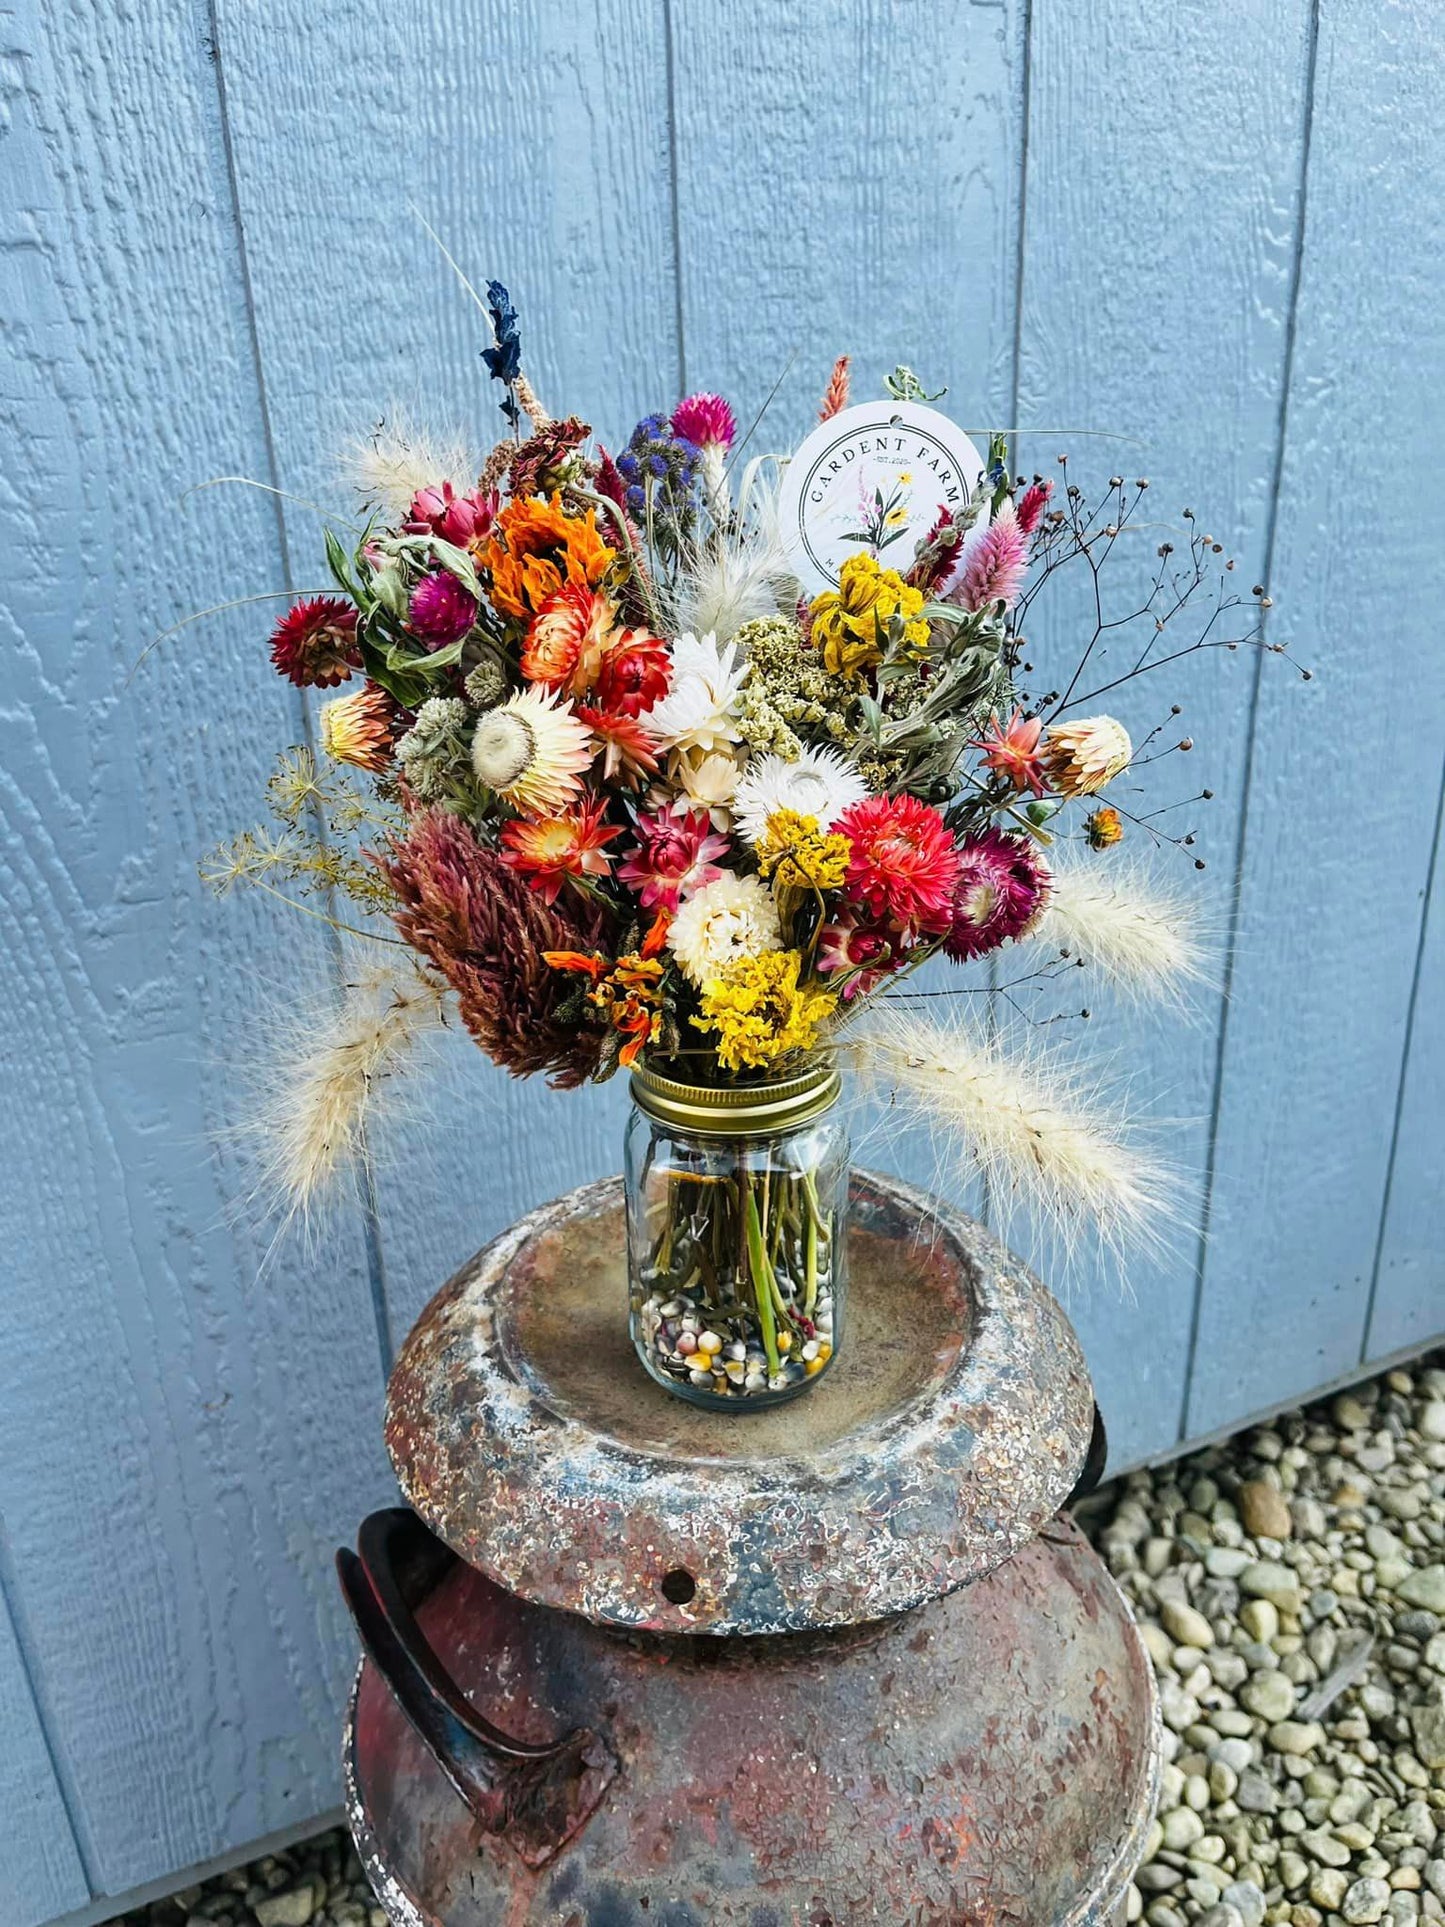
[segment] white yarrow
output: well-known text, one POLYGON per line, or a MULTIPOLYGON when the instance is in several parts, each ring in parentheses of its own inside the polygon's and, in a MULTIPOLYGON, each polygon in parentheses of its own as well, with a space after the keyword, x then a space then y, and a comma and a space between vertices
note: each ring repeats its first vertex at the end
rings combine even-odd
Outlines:
POLYGON ((814 819, 827 830, 851 807, 868 795, 867 786, 855 767, 837 752, 826 748, 805 748, 793 762, 772 754, 752 761, 737 788, 733 809, 737 826, 750 843, 757 846, 764 836, 770 816, 785 808, 814 819))
POLYGON ((678 636, 671 650, 672 678, 668 694, 640 718, 649 735, 660 745, 672 751, 706 753, 724 750, 741 739, 736 720, 736 705, 747 668, 738 662, 736 646, 730 643, 721 649, 714 634, 678 636))
POLYGON ((757 877, 726 874, 703 886, 684 902, 669 927, 667 942, 684 974, 698 987, 719 974, 728 964, 782 946, 781 927, 771 893, 757 877))

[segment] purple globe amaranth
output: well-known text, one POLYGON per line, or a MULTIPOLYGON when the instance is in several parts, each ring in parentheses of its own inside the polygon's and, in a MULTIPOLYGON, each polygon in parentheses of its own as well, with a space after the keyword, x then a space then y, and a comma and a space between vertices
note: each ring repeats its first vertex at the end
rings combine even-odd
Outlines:
POLYGON ((1030 839, 989 828, 965 839, 959 847, 961 869, 953 900, 953 920, 943 948, 954 961, 969 961, 1025 934, 1046 905, 1051 878, 1048 866, 1030 839))
POLYGON ((473 626, 477 613, 477 603, 456 578, 446 570, 436 570, 422 577, 411 592, 408 620, 409 631, 429 650, 437 651, 459 641, 473 626))

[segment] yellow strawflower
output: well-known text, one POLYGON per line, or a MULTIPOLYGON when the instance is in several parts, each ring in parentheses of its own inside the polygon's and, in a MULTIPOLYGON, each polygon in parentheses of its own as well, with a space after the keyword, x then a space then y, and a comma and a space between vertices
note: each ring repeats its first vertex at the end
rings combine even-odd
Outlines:
POLYGON ((881 568, 876 558, 862 550, 850 556, 841 569, 838 590, 821 593, 811 604, 813 641, 831 674, 854 680, 881 661, 889 623, 896 617, 902 622, 901 637, 905 653, 920 656, 927 647, 929 629, 921 613, 925 605, 924 592, 907 584, 897 572, 881 568))
POLYGON ((787 808, 774 810, 767 818, 764 834, 757 847, 760 871, 774 881, 775 889, 823 892, 843 885, 851 849, 848 837, 837 833, 822 833, 816 817, 787 808))
POLYGON ((812 1049, 819 1029, 833 1014, 837 999, 832 993, 798 986, 801 957, 796 950, 774 950, 737 960, 705 985, 701 999, 701 1014, 690 1020, 699 1028, 716 1031, 718 1061, 725 1069, 766 1068, 793 1053, 812 1049))

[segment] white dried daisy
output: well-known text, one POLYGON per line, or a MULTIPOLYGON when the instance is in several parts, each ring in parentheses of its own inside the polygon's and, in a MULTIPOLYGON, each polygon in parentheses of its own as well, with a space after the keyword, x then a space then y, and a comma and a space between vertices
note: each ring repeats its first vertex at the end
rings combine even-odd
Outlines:
POLYGON ((736 707, 747 666, 738 662, 735 643, 720 648, 713 633, 698 637, 687 632, 676 639, 671 650, 672 679, 667 695, 641 717, 642 725, 656 742, 672 751, 705 754, 726 749, 741 738, 736 719, 736 707))
POLYGON ((1058 793, 1069 798, 1097 794, 1129 766, 1133 752, 1130 736, 1124 726, 1111 716, 1101 715, 1052 725, 1045 732, 1043 757, 1058 793))
POLYGON ((716 827, 726 828, 730 820, 730 810, 739 780, 739 764, 733 754, 719 751, 698 755, 677 755, 670 760, 669 775, 681 793, 693 806, 708 809, 716 827))
POLYGON ((574 716, 570 702, 560 700, 552 693, 529 685, 479 719, 472 741, 472 765, 478 779, 510 806, 526 816, 545 816, 559 811, 580 789, 580 775, 593 759, 596 746, 588 729, 574 716))
POLYGON ((667 942, 685 975, 698 987, 719 974, 729 963, 781 947, 782 935, 776 908, 768 888, 755 876, 739 876, 728 873, 703 886, 684 902, 669 927, 667 942))
POLYGON ((825 748, 805 748, 793 762, 773 753, 754 760, 737 787, 733 810, 737 827, 754 847, 763 839, 769 817, 785 808, 812 818, 824 829, 829 829, 846 810, 869 794, 860 773, 836 751, 825 748))

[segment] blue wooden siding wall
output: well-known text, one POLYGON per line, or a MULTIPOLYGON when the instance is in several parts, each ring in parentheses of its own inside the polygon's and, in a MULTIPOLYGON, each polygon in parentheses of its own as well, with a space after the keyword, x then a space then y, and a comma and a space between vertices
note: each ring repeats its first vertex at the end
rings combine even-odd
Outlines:
MULTIPOLYGON (((1272 632, 1319 672, 1304 689, 1272 663, 1211 657, 1189 683, 1198 783, 1218 793, 1202 835, 1230 957, 1194 1028, 1133 1017, 1133 1041, 1200 1189, 1206 1234, 1136 1276, 1131 1303, 1101 1277, 1074 1300, 1121 1461, 1164 1450, 1428 1339, 1445 1327, 1445 883, 1434 888, 1445 695, 1437 473, 1445 428, 1445 27, 1429 0, 985 0, 511 0, 296 7, 272 0, 38 0, 0 18, 0 282, 5 338, 0 833, 4 1040, 0 1157, 0 1921, 29 1927, 229 1851, 335 1805, 337 1718, 351 1657, 327 1554, 389 1487, 377 1436, 385 1359, 439 1279, 524 1207, 615 1164, 620 1092, 578 1101, 511 1084, 459 1047, 425 1117, 382 1163, 374 1200, 311 1255, 291 1247, 259 1278, 265 1240, 229 1214, 240 1176, 215 1136, 234 1111, 235 1034, 258 985, 330 967, 327 946, 259 904, 203 900, 194 854, 249 816, 271 756, 303 719, 261 664, 268 604, 194 630, 127 682, 144 642, 179 614, 237 594, 319 584, 315 519, 253 492, 182 490, 229 471, 334 499, 333 449, 398 400, 434 423, 493 426, 473 314, 406 208, 416 201, 477 274, 498 273, 519 297, 537 386, 612 437, 690 384, 723 387, 748 415, 794 355, 770 435, 799 431, 836 350, 872 377, 907 357, 971 426, 1017 426, 1028 467, 1070 446, 1079 466, 1149 474, 1161 515, 1189 500, 1277 597, 1272 632), (1064 434, 1083 426, 1137 437, 1120 457, 1064 434)), ((925 1149, 872 1134, 868 1156, 928 1175, 925 1149)))

